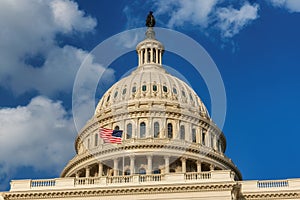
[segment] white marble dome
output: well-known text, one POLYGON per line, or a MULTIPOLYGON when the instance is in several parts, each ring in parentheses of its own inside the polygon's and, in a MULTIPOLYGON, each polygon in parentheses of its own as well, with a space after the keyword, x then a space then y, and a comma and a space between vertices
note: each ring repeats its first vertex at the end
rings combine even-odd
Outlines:
POLYGON ((198 173, 215 170, 232 170, 236 179, 241 181, 241 174, 232 161, 225 156, 226 142, 224 134, 212 121, 205 106, 194 90, 183 81, 167 72, 162 65, 162 58, 164 47, 155 37, 153 27, 148 27, 146 34, 146 39, 139 43, 136 48, 138 56, 138 66, 131 74, 123 78, 108 89, 99 101, 94 114, 79 133, 75 142, 75 149, 77 154, 67 165, 62 172, 61 177, 115 176, 141 174, 156 174, 185 173, 198 173), (113 130, 123 130, 122 142, 117 144, 108 143, 100 137, 99 133, 102 128, 113 130))

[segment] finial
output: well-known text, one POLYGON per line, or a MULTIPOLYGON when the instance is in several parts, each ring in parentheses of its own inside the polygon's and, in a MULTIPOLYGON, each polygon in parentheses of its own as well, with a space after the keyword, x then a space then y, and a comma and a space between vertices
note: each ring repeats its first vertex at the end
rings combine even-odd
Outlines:
POLYGON ((149 27, 154 27, 155 25, 155 19, 153 15, 152 16, 153 12, 151 11, 150 11, 147 17, 146 22, 146 26, 149 27))

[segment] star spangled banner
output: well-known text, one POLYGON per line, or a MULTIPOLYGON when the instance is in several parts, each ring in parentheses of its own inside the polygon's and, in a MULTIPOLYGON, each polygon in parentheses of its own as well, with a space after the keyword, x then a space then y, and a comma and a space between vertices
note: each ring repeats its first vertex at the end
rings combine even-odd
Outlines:
POLYGON ((112 143, 121 144, 122 142, 122 135, 123 131, 121 130, 115 130, 104 128, 100 128, 99 130, 100 138, 102 138, 105 143, 112 143))

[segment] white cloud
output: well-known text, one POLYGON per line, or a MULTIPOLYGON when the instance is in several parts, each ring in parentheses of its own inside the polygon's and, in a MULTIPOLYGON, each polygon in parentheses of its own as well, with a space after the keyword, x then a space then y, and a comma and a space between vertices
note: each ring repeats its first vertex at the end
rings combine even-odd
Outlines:
POLYGON ((217 29, 221 33, 222 37, 232 37, 237 34, 247 25, 252 21, 258 18, 258 12, 259 8, 258 4, 251 5, 246 1, 240 9, 236 9, 230 6, 226 7, 225 8, 222 0, 206 0, 208 1, 192 0, 185 1, 181 0, 161 1, 154 0, 156 8, 155 15, 163 15, 167 13, 170 15, 170 19, 167 24, 170 28, 183 26, 187 23, 197 26, 204 30, 208 30, 217 29))
POLYGON ((157 1, 156 3, 157 9, 156 14, 170 13, 170 19, 167 26, 172 27, 181 26, 185 23, 187 22, 204 27, 208 26, 209 20, 209 16, 218 2, 220 0, 205 0, 207 1, 191 0, 188 1, 184 0, 174 0, 170 1, 157 1))
POLYGON ((272 0, 269 2, 271 2, 273 6, 285 8, 286 9, 290 12, 300 12, 300 1, 298 0, 272 0))
POLYGON ((17 94, 33 89, 38 91, 42 94, 50 95, 62 91, 71 91, 76 72, 87 52, 71 46, 59 47, 55 38, 58 34, 73 34, 77 32, 82 33, 93 31, 97 23, 95 19, 86 15, 83 11, 79 10, 77 3, 69 0, 50 0, 46 1, 32 0, 2 0, 0 3, 0 35, 1 39, 0 48, 0 86, 11 89, 17 94), (33 63, 27 60, 33 60, 37 57, 41 58, 41 66, 35 67, 33 63))
POLYGON ((60 102, 55 102, 45 97, 39 96, 31 100, 31 101, 28 105, 15 108, 0 108, 0 156, 1 160, 0 165, 0 176, 6 176, 6 182, 14 174, 16 169, 21 166, 33 167, 33 169, 55 173, 59 173, 62 168, 74 153, 73 147, 73 143, 75 136, 75 132, 72 119, 63 107, 60 102))
POLYGON ((218 20, 217 25, 221 31, 222 35, 225 37, 232 37, 240 32, 240 30, 244 28, 248 23, 258 18, 258 11, 259 7, 257 4, 251 5, 248 3, 246 3, 238 10, 231 7, 224 8, 220 8, 216 11, 216 15, 218 20))

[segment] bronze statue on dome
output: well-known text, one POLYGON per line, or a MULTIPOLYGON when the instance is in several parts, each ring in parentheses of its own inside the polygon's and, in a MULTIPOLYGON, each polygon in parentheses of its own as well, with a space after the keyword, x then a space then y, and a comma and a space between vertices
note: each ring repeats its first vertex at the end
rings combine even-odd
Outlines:
POLYGON ((152 16, 153 12, 151 11, 150 11, 147 17, 146 22, 146 26, 149 27, 154 27, 155 25, 155 19, 153 15, 152 16))

